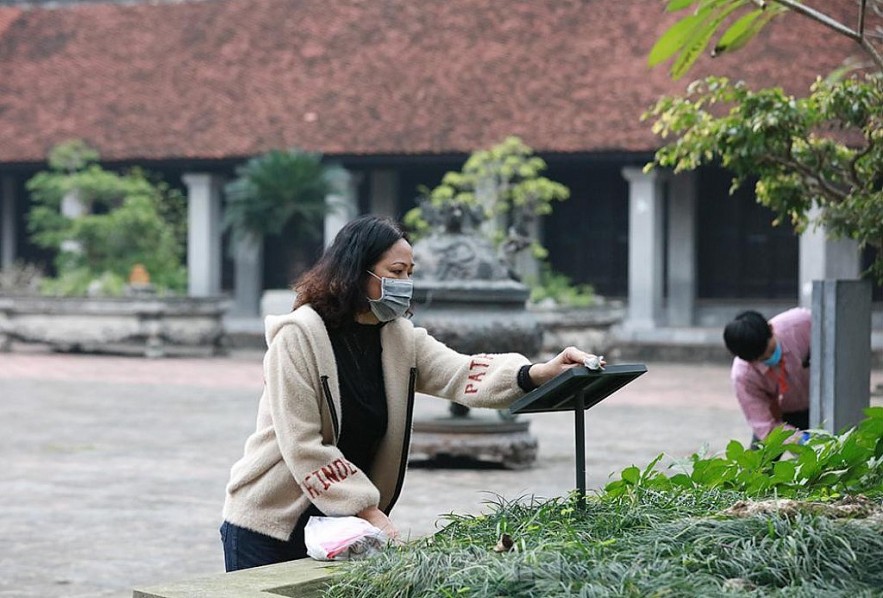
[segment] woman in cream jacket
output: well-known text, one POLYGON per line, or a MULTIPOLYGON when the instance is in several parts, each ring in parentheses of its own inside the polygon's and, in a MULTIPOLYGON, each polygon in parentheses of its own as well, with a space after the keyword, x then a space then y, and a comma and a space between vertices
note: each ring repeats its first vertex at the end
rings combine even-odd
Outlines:
POLYGON ((441 397, 472 407, 504 408, 525 393, 569 368, 583 364, 590 355, 571 347, 544 364, 531 364, 526 357, 515 353, 464 355, 450 349, 404 317, 411 299, 412 249, 400 227, 390 219, 368 216, 347 223, 317 264, 298 281, 296 309, 288 315, 267 318, 263 393, 259 403, 256 428, 246 442, 243 457, 233 465, 227 489, 221 530, 227 571, 231 571, 305 557, 303 529, 310 515, 360 516, 394 538, 397 533, 388 515, 399 496, 406 469, 415 391, 441 397))

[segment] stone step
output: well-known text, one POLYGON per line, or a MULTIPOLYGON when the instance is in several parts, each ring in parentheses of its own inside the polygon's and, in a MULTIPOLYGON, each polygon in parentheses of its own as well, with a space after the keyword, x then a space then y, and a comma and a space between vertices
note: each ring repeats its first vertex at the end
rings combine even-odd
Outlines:
POLYGON ((304 598, 319 598, 331 579, 335 563, 318 561, 308 558, 294 561, 232 572, 171 582, 151 587, 133 589, 133 598, 271 598, 281 596, 304 598))

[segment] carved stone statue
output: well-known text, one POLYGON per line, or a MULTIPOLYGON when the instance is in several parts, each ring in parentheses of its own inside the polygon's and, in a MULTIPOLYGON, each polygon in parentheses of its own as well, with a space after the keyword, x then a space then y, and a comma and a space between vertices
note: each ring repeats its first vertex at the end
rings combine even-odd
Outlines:
MULTIPOLYGON (((436 338, 458 351, 470 354, 489 352, 517 352, 530 356, 537 355, 541 345, 541 330, 533 315, 525 308, 530 289, 511 277, 509 269, 488 238, 479 231, 484 216, 481 207, 456 204, 438 207, 425 202, 421 206, 422 215, 432 228, 432 232, 414 244, 415 280, 413 308, 415 324, 425 327, 436 338)), ((525 467, 536 458, 536 441, 527 431, 527 422, 517 422, 504 411, 499 418, 481 418, 470 415, 470 409, 453 403, 450 421, 415 422, 412 453, 434 456, 462 451, 464 455, 481 456, 500 461, 507 467, 525 467)))

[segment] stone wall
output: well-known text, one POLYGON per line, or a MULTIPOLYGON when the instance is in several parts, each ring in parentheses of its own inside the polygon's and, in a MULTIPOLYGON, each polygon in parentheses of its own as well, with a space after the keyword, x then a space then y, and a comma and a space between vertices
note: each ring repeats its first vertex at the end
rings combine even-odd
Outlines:
POLYGON ((133 353, 151 357, 159 357, 172 354, 191 355, 215 355, 223 352, 225 344, 223 318, 228 302, 218 298, 173 297, 127 298, 12 297, 0 295, 0 350, 10 350, 13 342, 46 344, 56 350, 113 353, 133 353))

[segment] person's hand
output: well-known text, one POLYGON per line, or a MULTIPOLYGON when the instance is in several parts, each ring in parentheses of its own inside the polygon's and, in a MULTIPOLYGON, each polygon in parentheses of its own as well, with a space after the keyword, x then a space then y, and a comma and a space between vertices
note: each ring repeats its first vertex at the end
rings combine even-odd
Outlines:
POLYGON ((538 386, 550 380, 568 369, 578 366, 584 366, 589 359, 598 359, 599 363, 602 368, 606 365, 606 361, 601 357, 585 352, 571 346, 565 349, 552 359, 545 363, 532 365, 528 372, 528 374, 533 382, 538 386))
POLYGON ((385 513, 375 506, 373 507, 368 507, 355 515, 367 521, 372 525, 382 531, 390 540, 394 540, 398 538, 399 534, 397 529, 385 513))

